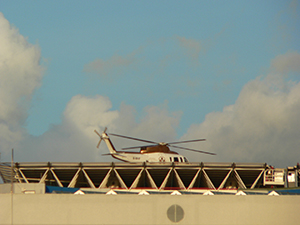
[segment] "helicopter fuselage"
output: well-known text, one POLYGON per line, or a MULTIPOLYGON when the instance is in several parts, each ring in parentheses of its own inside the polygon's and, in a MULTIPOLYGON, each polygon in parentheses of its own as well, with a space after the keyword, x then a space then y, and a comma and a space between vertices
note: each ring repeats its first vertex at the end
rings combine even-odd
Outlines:
POLYGON ((188 162, 187 158, 183 156, 176 153, 165 153, 161 152, 143 153, 123 152, 117 152, 113 154, 110 155, 115 158, 125 162, 158 162, 162 163, 167 162, 188 162))

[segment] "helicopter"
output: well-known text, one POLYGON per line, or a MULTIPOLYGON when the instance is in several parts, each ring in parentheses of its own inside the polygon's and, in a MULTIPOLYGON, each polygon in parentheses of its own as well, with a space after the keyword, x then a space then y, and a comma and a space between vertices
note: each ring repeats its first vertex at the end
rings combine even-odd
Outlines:
POLYGON ((214 153, 187 148, 175 145, 173 144, 179 144, 193 142, 204 141, 207 139, 199 139, 183 141, 171 142, 167 143, 163 142, 156 142, 117 134, 110 133, 106 133, 107 127, 101 134, 95 130, 94 131, 100 138, 96 148, 99 148, 101 142, 103 139, 108 148, 110 153, 102 155, 110 155, 114 158, 122 161, 131 163, 142 162, 154 162, 163 163, 167 162, 182 163, 189 163, 188 159, 184 156, 177 153, 178 152, 171 151, 169 147, 206 154, 213 155, 217 155, 214 153), (121 148, 124 150, 140 148, 140 152, 124 151, 117 151, 111 141, 109 135, 143 142, 151 144, 149 145, 140 146, 121 148))

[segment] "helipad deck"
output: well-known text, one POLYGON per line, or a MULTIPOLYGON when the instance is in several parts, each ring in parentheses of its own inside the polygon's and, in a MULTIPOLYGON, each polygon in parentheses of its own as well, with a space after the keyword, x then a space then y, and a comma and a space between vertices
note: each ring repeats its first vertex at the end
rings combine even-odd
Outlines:
MULTIPOLYGON (((105 188, 120 188, 129 190, 134 189, 148 189, 167 190, 178 189, 182 190, 203 189, 211 189, 215 190, 226 189, 250 189, 267 187, 273 184, 279 187, 283 187, 287 186, 286 177, 286 170, 282 169, 272 169, 265 163, 254 164, 240 163, 174 163, 139 163, 135 164, 123 163, 64 163, 49 162, 45 163, 14 163, 12 176, 12 168, 10 163, 0 163, 0 175, 5 183, 10 183, 13 176, 14 182, 25 183, 44 183, 51 186, 102 189, 105 188), (276 178, 276 171, 281 176, 276 178)), ((299 175, 299 170, 295 167, 295 173, 297 179, 299 175)), ((298 187, 298 178, 295 183, 298 187)))

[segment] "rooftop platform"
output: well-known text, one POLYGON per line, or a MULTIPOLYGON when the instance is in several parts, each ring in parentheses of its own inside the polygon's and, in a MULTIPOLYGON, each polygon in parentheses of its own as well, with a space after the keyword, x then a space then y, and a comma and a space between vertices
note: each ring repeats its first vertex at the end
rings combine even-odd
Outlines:
POLYGON ((108 189, 115 189, 132 190, 136 189, 159 190, 186 190, 209 189, 213 190, 232 189, 249 189, 264 188, 272 186, 285 187, 289 186, 288 177, 288 172, 294 172, 294 180, 293 187, 298 187, 299 167, 294 167, 288 171, 287 169, 273 169, 265 163, 176 163, 103 163, 60 163, 56 162, 22 163, 16 162, 12 167, 10 163, 0 163, 0 175, 5 183, 15 182, 22 183, 44 183, 48 186, 53 186, 75 188, 108 189))

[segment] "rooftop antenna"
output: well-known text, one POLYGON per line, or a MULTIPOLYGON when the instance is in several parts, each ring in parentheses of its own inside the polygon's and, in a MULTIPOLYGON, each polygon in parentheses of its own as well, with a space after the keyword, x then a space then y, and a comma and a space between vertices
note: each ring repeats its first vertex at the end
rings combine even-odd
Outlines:
POLYGON ((13 167, 14 159, 14 149, 12 149, 11 156, 11 224, 13 224, 13 174, 14 168, 13 170, 14 166, 13 167))
POLYGON ((14 165, 13 167, 14 159, 14 149, 12 149, 11 156, 11 192, 13 195, 13 179, 14 165))

